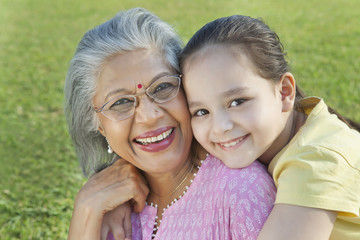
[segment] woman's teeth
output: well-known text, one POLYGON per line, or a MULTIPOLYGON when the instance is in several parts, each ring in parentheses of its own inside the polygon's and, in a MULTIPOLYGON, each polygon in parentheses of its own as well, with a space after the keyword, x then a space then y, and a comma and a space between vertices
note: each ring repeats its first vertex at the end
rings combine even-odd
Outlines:
POLYGON ((157 136, 146 138, 139 138, 135 139, 135 141, 143 145, 145 145, 158 142, 170 136, 173 131, 173 129, 170 129, 157 136))

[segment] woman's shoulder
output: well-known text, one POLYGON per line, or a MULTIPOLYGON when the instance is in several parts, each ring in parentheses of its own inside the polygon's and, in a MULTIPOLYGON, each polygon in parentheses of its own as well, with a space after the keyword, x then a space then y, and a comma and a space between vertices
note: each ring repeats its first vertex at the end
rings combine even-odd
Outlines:
POLYGON ((272 178, 264 165, 257 161, 244 168, 239 168, 235 169, 229 168, 218 159, 216 157, 209 155, 204 162, 198 174, 201 178, 197 185, 196 193, 200 196, 205 196, 204 205, 219 204, 222 206, 228 206, 235 209, 246 207, 251 208, 253 204, 261 206, 263 210, 266 209, 266 215, 269 213, 275 199, 276 189, 272 178))
MULTIPOLYGON (((267 173, 267 169, 264 165, 257 161, 255 161, 248 166, 243 168, 230 168, 225 165, 221 160, 210 154, 208 154, 206 158, 202 163, 202 167, 201 168, 205 169, 205 171, 209 172, 211 171, 215 174, 211 174, 211 178, 215 177, 216 176, 227 176, 228 174, 235 175, 247 175, 253 172, 256 172, 267 173)), ((239 158, 239 161, 241 161, 241 158, 239 158)))
MULTIPOLYGON (((268 186, 273 185, 273 181, 271 177, 267 171, 267 169, 264 165, 257 161, 255 161, 247 167, 241 168, 229 168, 220 160, 212 155, 208 155, 206 159, 204 160, 200 169, 201 173, 201 180, 210 184, 226 186, 234 186, 250 188, 255 184, 263 184, 268 186)), ((241 161, 241 159, 238 160, 241 161)))

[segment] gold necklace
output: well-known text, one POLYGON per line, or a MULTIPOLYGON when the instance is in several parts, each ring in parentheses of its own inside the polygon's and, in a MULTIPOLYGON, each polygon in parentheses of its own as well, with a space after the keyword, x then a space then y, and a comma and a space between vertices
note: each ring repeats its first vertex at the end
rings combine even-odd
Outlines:
POLYGON ((194 167, 195 163, 192 163, 192 166, 190 170, 186 175, 186 176, 177 186, 172 192, 165 196, 161 196, 153 192, 151 193, 154 195, 160 198, 163 198, 168 197, 174 194, 179 188, 188 178, 194 167))

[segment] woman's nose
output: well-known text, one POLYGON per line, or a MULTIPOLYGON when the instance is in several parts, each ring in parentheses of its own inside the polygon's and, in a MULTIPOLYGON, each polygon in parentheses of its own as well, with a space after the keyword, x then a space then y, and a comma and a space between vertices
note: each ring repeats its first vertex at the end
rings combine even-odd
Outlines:
POLYGON ((158 103, 155 102, 151 99, 145 94, 138 96, 138 100, 137 107, 136 105, 134 116, 135 114, 135 123, 151 124, 155 122, 164 115, 164 111, 159 107, 158 103))

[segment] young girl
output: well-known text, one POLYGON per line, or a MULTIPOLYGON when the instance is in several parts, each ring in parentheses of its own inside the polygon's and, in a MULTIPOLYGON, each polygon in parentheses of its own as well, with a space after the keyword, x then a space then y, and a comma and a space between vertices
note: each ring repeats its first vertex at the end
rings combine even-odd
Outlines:
POLYGON ((276 34, 269 29, 262 21, 244 16, 232 16, 215 20, 207 24, 194 35, 183 50, 181 62, 181 68, 184 75, 183 82, 192 118, 191 122, 194 135, 200 144, 211 154, 222 160, 228 167, 235 168, 246 167, 257 159, 268 166, 268 170, 272 175, 278 190, 275 205, 258 239, 360 239, 360 220, 359 216, 360 202, 360 133, 352 128, 360 129, 358 124, 330 113, 322 98, 312 97, 305 98, 298 88, 285 60, 282 46, 276 34))

